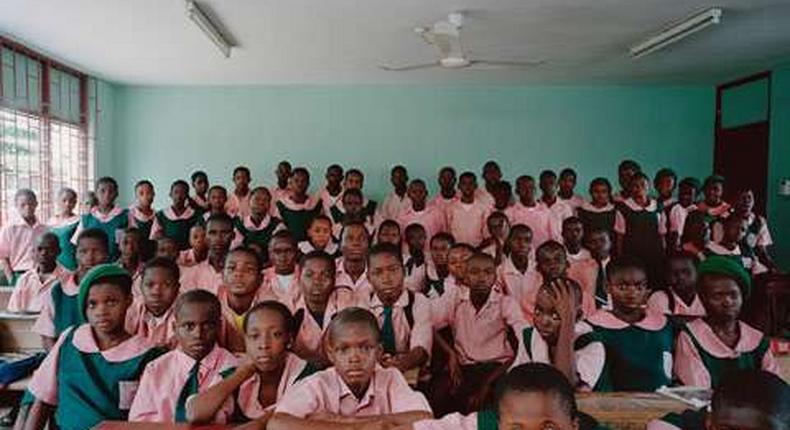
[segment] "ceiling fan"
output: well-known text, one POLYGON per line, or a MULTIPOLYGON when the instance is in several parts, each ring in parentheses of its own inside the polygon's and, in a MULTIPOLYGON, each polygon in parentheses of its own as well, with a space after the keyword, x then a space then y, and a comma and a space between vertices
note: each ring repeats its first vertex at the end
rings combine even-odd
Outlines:
POLYGON ((447 19, 438 21, 428 27, 418 27, 413 30, 421 36, 424 41, 438 49, 439 57, 438 61, 430 63, 403 65, 379 65, 381 69, 387 71, 407 71, 432 68, 478 70, 494 70, 512 68, 523 68, 540 66, 545 61, 506 61, 475 59, 469 58, 465 53, 461 41, 460 33, 464 20, 464 15, 459 12, 449 13, 447 19))

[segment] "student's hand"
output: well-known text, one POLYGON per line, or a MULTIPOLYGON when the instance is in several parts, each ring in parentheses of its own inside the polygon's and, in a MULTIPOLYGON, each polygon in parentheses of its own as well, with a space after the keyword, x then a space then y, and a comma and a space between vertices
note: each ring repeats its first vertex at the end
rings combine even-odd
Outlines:
POLYGON ((448 373, 450 381, 450 388, 451 392, 456 390, 460 386, 462 382, 462 375, 460 363, 457 357, 457 354, 453 353, 448 356, 448 373))
POLYGON ((265 410, 262 416, 256 419, 246 423, 239 426, 234 427, 234 429, 239 430, 265 430, 268 422, 272 416, 274 412, 274 408, 270 408, 272 409, 265 410))
POLYGON ((391 358, 390 365, 396 368, 402 372, 406 372, 406 371, 410 370, 410 366, 408 354, 397 354, 391 358))
POLYGON ((567 279, 557 279, 551 283, 555 294, 555 306, 558 314, 561 320, 561 328, 573 327, 575 325, 576 317, 576 302, 577 304, 576 290, 569 286, 567 279))
POLYGON ((256 364, 248 355, 244 355, 236 369, 235 373, 242 375, 245 380, 252 376, 256 371, 256 364))
POLYGON ((381 366, 386 368, 388 367, 392 367, 394 364, 394 356, 391 354, 387 353, 383 353, 379 361, 381 366))

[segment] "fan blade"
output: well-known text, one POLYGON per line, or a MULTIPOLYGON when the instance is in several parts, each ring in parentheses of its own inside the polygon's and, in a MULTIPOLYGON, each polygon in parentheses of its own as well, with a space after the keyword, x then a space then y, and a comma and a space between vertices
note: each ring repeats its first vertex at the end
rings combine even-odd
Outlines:
POLYGON ((541 60, 533 61, 513 61, 481 60, 470 60, 470 66, 487 66, 507 68, 509 67, 514 68, 525 68, 536 67, 545 64, 545 61, 541 60))
POLYGON ((407 71, 439 67, 439 64, 435 62, 431 63, 419 64, 400 66, 379 65, 379 68, 385 71, 407 71))

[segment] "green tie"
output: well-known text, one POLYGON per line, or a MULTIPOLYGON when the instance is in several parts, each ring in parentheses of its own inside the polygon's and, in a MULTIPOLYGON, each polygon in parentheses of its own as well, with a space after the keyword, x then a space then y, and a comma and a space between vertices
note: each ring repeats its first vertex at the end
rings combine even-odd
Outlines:
POLYGON ((175 422, 179 423, 183 423, 187 422, 186 415, 186 400, 192 395, 197 393, 199 388, 199 372, 200 362, 196 362, 192 369, 190 370, 188 378, 178 397, 175 412, 175 422))
POLYGON ((393 320, 393 306, 384 306, 384 319, 381 332, 381 342, 385 353, 396 354, 395 336, 393 320))
POLYGON ((597 275, 596 279, 595 300, 596 308, 601 308, 604 304, 608 303, 608 296, 606 290, 606 277, 605 272, 602 261, 597 261, 598 267, 597 275))

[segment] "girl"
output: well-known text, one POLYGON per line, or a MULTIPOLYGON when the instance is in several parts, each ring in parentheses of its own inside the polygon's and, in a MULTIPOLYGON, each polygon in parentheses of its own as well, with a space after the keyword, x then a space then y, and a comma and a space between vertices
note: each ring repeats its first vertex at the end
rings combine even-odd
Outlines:
POLYGON ((57 236, 59 242, 60 252, 57 259, 59 264, 69 271, 75 270, 77 266, 75 254, 75 246, 70 242, 76 230, 81 217, 74 212, 77 202, 77 194, 72 188, 63 188, 58 192, 56 204, 56 214, 48 220, 47 224, 52 232, 57 236))
POLYGON ((205 226, 202 224, 197 224, 190 229, 189 243, 191 248, 180 252, 177 261, 180 266, 189 267, 200 263, 206 260, 208 256, 208 244, 206 240, 206 235, 205 226))
POLYGON ((420 224, 415 223, 407 226, 404 233, 405 239, 405 252, 401 252, 401 248, 396 248, 402 255, 402 261, 404 265, 405 275, 404 284, 409 291, 416 292, 421 292, 425 289, 426 275, 426 254, 425 250, 426 238, 426 233, 424 227, 420 224))
POLYGON ((707 217, 704 212, 698 211, 693 211, 688 216, 684 224, 683 234, 681 238, 681 250, 695 255, 698 260, 703 260, 705 257, 704 253, 710 241, 710 228, 709 224, 706 220, 707 217))
POLYGON ((450 249, 454 244, 454 238, 448 233, 438 233, 431 238, 429 247, 430 249, 430 257, 427 262, 426 273, 426 289, 422 292, 430 299, 443 295, 445 291, 445 280, 450 275, 449 270, 448 258, 450 249))
POLYGON ((143 273, 141 287, 141 297, 137 298, 127 314, 126 323, 127 331, 142 336, 155 345, 167 348, 175 347, 174 318, 174 304, 179 292, 180 286, 179 282, 180 270, 173 260, 161 257, 156 257, 146 263, 143 273))
POLYGON ((206 211, 209 207, 207 192, 209 188, 209 183, 207 175, 204 171, 195 171, 191 176, 191 183, 194 194, 189 199, 190 206, 194 209, 201 212, 206 211))
POLYGON ((732 215, 720 222, 723 230, 723 238, 718 242, 709 242, 704 252, 706 256, 717 255, 726 256, 737 262, 752 275, 756 275, 766 272, 767 268, 760 263, 754 254, 752 248, 742 247, 741 244, 744 240, 747 230, 747 221, 736 215, 732 215))
POLYGON ((269 244, 268 251, 272 265, 263 271, 263 283, 261 287, 261 294, 285 304, 289 309, 293 309, 300 296, 300 292, 298 286, 299 270, 297 257, 298 251, 296 243, 290 231, 285 230, 275 233, 269 244))
MULTIPOLYGON (((255 245, 264 251, 268 249, 269 243, 274 232, 284 227, 279 218, 270 215, 271 195, 267 188, 263 187, 256 187, 250 192, 249 205, 249 215, 245 217, 237 217, 234 219, 235 235, 234 244, 249 247, 255 245)), ((269 257, 265 251, 263 260, 264 264, 269 261, 269 257)))
POLYGON ((706 214, 706 221, 712 223, 727 217, 731 208, 730 204, 723 200, 724 189, 725 181, 724 177, 717 175, 712 175, 705 179, 703 190, 704 200, 698 206, 698 210, 706 214))
POLYGON ((119 251, 118 247, 123 232, 129 225, 131 216, 128 209, 123 209, 116 205, 116 200, 118 196, 118 185, 115 179, 111 177, 103 177, 97 180, 96 185, 97 206, 93 208, 86 214, 82 215, 79 225, 72 239, 72 243, 76 243, 77 238, 81 231, 90 228, 98 228, 104 231, 108 238, 109 261, 114 261, 118 259, 119 255, 119 251))
POLYGON ((506 215, 503 212, 497 211, 490 214, 487 219, 487 223, 488 237, 482 241, 478 249, 483 252, 488 254, 495 258, 495 262, 498 267, 508 252, 506 248, 507 244, 507 239, 510 232, 510 223, 506 215))
POLYGON ((244 352, 244 337, 243 322, 246 314, 261 298, 259 288, 262 282, 260 261, 256 252, 249 248, 239 247, 230 251, 225 260, 222 286, 218 292, 218 298, 222 308, 223 322, 219 337, 219 344, 232 352, 244 352))
POLYGON ((696 201, 698 190, 700 186, 699 182, 696 178, 688 177, 681 180, 678 190, 678 201, 668 207, 666 211, 668 218, 667 249, 679 249, 681 245, 680 238, 683 232, 686 219, 691 212, 697 210, 696 201))
POLYGON ((225 210, 230 216, 246 217, 249 213, 249 204, 251 176, 250 170, 245 166, 238 166, 234 169, 232 178, 234 185, 234 191, 227 198, 227 202, 225 206, 225 210))
POLYGON ((135 186, 136 201, 130 208, 131 218, 130 225, 136 228, 142 233, 142 237, 146 239, 150 238, 152 229, 156 214, 152 207, 155 196, 154 186, 149 180, 141 180, 135 186))
POLYGON ((129 273, 132 278, 132 293, 135 298, 139 297, 141 293, 140 285, 141 286, 144 264, 141 254, 143 239, 140 231, 133 227, 125 229, 120 246, 120 257, 116 263, 125 269, 129 273))
POLYGON ((662 168, 655 175, 653 184, 657 194, 656 198, 660 210, 665 210, 675 203, 675 200, 673 196, 676 185, 677 177, 676 173, 672 169, 666 168, 662 168))
POLYGON ((317 215, 310 222, 307 232, 307 240, 301 241, 298 245, 300 252, 305 255, 315 250, 320 250, 325 252, 334 257, 339 256, 339 248, 337 244, 333 239, 332 234, 332 222, 330 218, 324 215, 317 215))
POLYGON ((360 222, 364 224, 367 229, 369 234, 372 234, 375 229, 372 216, 368 212, 371 201, 365 206, 366 202, 361 191, 356 188, 346 189, 341 200, 341 205, 336 205, 331 208, 330 215, 334 223, 333 228, 333 236, 339 240, 343 226, 350 222, 360 222))
POLYGON ((388 243, 400 248, 402 245, 402 239, 400 227, 396 221, 387 219, 383 221, 379 226, 376 233, 376 244, 383 243, 388 243))
POLYGON ((621 162, 618 167, 618 180, 621 190, 613 199, 616 204, 622 202, 630 197, 631 186, 630 182, 636 174, 642 171, 641 167, 635 160, 626 159, 621 162))
POLYGON ((227 214, 226 209, 228 199, 227 190, 222 186, 218 185, 214 185, 209 188, 208 195, 208 209, 203 214, 203 220, 206 221, 211 215, 222 214, 227 214))
MULTIPOLYGON (((770 271, 775 271, 779 269, 773 260, 767 248, 773 244, 770 232, 765 218, 754 213, 754 195, 751 189, 740 191, 737 201, 733 210, 733 215, 737 216, 744 220, 746 224, 746 233, 744 237, 739 243, 744 253, 754 255, 760 263, 770 271)), ((716 235, 714 231, 714 240, 716 235)))
POLYGON ((686 320, 704 316, 705 310, 697 293, 696 285, 697 281, 696 258, 692 253, 673 253, 667 258, 667 273, 666 277, 667 285, 664 289, 653 292, 648 301, 648 308, 655 312, 670 316, 679 317, 676 319, 686 320))
POLYGON ((310 182, 309 172, 304 167, 296 167, 292 172, 288 181, 288 194, 276 202, 276 212, 288 229, 293 233, 295 240, 300 241, 306 239, 306 232, 310 221, 322 211, 322 205, 320 200, 316 200, 311 196, 307 194, 310 182))
POLYGON ((605 178, 599 177, 591 181, 589 188, 591 199, 589 202, 584 202, 578 209, 578 216, 582 221, 585 231, 601 230, 605 230, 609 232, 614 232, 614 228, 616 213, 615 207, 611 201, 611 183, 605 178))
POLYGON ((323 208, 323 213, 329 215, 332 207, 338 204, 342 198, 343 190, 342 182, 343 180, 343 168, 337 164, 333 164, 327 167, 325 175, 326 183, 316 194, 315 199, 317 200, 321 200, 323 208))
POLYGON ((189 193, 189 186, 184 180, 177 180, 171 185, 170 192, 170 196, 172 203, 170 207, 164 210, 157 212, 153 228, 152 227, 151 238, 154 239, 164 236, 172 238, 177 244, 179 250, 186 250, 189 246, 189 232, 192 227, 200 222, 202 214, 186 204, 189 193))

